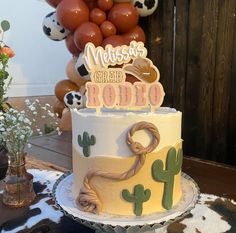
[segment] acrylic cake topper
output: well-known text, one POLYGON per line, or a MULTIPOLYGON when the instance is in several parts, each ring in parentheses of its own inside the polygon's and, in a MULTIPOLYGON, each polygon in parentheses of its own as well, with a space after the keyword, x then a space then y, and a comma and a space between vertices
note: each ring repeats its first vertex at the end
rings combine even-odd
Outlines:
POLYGON ((141 109, 149 106, 152 111, 161 106, 165 94, 161 83, 159 82, 160 74, 157 68, 153 65, 152 61, 147 58, 147 50, 142 42, 132 41, 129 46, 125 45, 119 46, 115 48, 108 44, 105 48, 99 47, 95 47, 92 43, 88 43, 85 48, 83 58, 85 66, 91 77, 91 81, 86 83, 86 108, 95 108, 98 112, 103 107, 121 109, 141 109), (134 76, 138 81, 132 84, 132 83, 126 81, 126 74, 134 76))

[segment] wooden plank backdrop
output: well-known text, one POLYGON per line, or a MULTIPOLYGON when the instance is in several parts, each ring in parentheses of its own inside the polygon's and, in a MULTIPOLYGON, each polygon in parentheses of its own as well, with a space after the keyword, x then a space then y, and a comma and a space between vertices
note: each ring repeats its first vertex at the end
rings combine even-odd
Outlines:
POLYGON ((183 134, 185 154, 198 157, 236 165, 236 0, 159 0, 158 10, 150 17, 142 19, 141 23, 145 30, 147 37, 147 45, 149 52, 149 56, 158 67, 161 74, 161 81, 165 89, 166 94, 164 105, 174 107, 183 112, 183 134))

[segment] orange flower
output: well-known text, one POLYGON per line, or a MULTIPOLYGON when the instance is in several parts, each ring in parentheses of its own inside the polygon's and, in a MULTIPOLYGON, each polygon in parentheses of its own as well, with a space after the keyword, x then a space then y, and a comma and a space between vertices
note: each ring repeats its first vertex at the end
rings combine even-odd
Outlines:
POLYGON ((7 46, 3 46, 5 47, 1 47, 0 50, 0 54, 4 54, 8 56, 10 58, 14 57, 15 55, 14 51, 9 47, 7 46))

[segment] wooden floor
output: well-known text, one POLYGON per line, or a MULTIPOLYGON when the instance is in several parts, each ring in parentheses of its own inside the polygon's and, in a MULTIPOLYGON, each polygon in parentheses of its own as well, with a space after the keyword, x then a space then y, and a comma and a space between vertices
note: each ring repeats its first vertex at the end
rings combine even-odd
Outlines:
POLYGON ((62 135, 52 134, 41 136, 36 136, 32 138, 30 142, 31 146, 31 147, 27 149, 28 154, 29 154, 39 159, 50 162, 57 165, 65 168, 70 169, 72 168, 72 136, 70 132, 65 132, 67 133, 62 133, 62 135))

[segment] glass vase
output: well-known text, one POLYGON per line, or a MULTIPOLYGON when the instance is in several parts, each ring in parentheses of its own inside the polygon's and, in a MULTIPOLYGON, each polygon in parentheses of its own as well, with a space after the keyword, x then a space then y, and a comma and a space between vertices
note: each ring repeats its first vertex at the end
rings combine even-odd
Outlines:
POLYGON ((8 154, 8 168, 3 187, 4 187, 3 194, 3 203, 8 206, 16 208, 30 205, 33 201, 35 199, 36 195, 33 188, 33 175, 27 172, 25 166, 25 159, 26 153, 19 153, 21 154, 14 155, 8 154))

